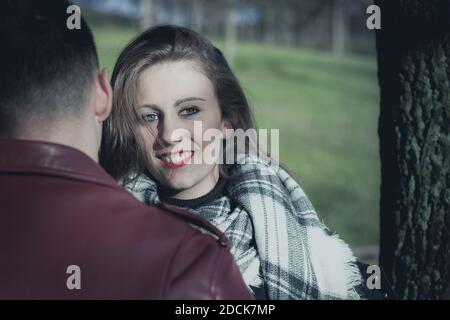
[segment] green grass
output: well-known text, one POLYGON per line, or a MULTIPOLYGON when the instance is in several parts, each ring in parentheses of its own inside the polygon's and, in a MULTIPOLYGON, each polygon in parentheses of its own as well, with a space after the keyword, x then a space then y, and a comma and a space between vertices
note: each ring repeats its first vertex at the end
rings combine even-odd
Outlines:
MULTIPOLYGON (((378 92, 375 57, 350 56, 338 59, 327 53, 299 49, 285 48, 252 43, 238 43, 234 63, 234 69, 251 103, 259 128, 280 129, 280 159, 295 175, 315 206, 319 215, 329 227, 335 230, 352 245, 378 243, 379 164, 377 134, 378 108, 378 92)), ((136 34, 136 30, 105 27, 96 27, 94 31, 102 65, 112 69, 119 52, 136 34)), ((214 41, 217 46, 223 48, 223 42, 214 41)))

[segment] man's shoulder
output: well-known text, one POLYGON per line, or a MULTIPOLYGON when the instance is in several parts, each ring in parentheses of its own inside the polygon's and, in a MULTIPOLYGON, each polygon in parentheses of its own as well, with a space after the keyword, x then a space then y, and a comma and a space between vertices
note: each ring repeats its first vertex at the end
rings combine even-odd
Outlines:
POLYGON ((80 187, 83 191, 81 193, 86 195, 86 201, 91 203, 84 204, 102 216, 113 217, 117 220, 117 227, 123 226, 123 220, 127 221, 127 225, 135 225, 140 227, 138 228, 146 227, 154 231, 153 235, 163 233, 170 237, 178 233, 177 240, 190 235, 199 233, 201 238, 209 239, 215 242, 221 247, 230 247, 231 245, 229 241, 223 233, 208 221, 196 214, 164 203, 150 206, 139 201, 128 191, 119 185, 115 186, 95 185, 88 188, 80 187))
MULTIPOLYGON (((144 282, 153 277, 148 277, 149 270, 165 270, 159 271, 163 276, 157 281, 162 289, 160 298, 169 299, 214 299, 222 294, 217 287, 221 288, 225 286, 220 279, 221 268, 231 269, 235 268, 229 251, 231 245, 228 239, 218 229, 202 218, 190 212, 165 204, 154 206, 148 206, 140 202, 125 190, 115 189, 111 191, 102 191, 114 195, 114 200, 103 208, 98 220, 113 219, 109 222, 110 230, 110 238, 130 239, 125 243, 116 245, 112 255, 106 247, 103 255, 107 258, 123 252, 131 261, 140 261, 140 265, 131 267, 136 276, 144 282)), ((241 285, 239 275, 233 275, 233 285, 241 285)))

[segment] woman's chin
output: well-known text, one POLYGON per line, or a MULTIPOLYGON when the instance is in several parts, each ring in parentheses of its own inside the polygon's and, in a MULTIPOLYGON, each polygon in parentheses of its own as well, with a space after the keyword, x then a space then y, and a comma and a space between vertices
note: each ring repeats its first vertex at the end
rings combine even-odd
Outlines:
POLYGON ((194 184, 193 185, 192 179, 189 181, 178 180, 174 181, 168 181, 165 185, 165 187, 171 190, 176 191, 181 191, 186 190, 192 188, 194 184))

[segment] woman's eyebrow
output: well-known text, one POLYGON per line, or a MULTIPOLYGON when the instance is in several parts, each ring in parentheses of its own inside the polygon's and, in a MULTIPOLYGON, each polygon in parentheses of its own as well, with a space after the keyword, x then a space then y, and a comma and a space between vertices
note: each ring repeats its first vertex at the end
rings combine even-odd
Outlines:
POLYGON ((144 104, 139 106, 140 109, 147 108, 152 109, 159 110, 159 107, 157 105, 153 104, 144 104))
POLYGON ((186 98, 180 99, 176 101, 175 106, 178 106, 183 103, 193 101, 206 101, 205 99, 197 97, 190 97, 186 98))

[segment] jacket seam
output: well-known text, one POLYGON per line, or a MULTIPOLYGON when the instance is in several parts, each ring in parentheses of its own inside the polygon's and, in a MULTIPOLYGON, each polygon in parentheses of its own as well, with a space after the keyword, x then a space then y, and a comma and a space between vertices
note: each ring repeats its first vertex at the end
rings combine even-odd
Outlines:
POLYGON ((168 271, 166 275, 166 278, 164 282, 165 283, 163 288, 162 299, 165 299, 167 296, 167 291, 170 284, 171 277, 172 271, 174 267, 174 263, 177 258, 178 254, 181 250, 184 244, 185 243, 196 235, 196 233, 194 232, 190 232, 184 237, 182 239, 179 243, 169 263, 169 267, 168 271))
POLYGON ((214 268, 211 281, 211 287, 210 289, 211 293, 215 300, 218 300, 219 298, 217 290, 218 286, 218 279, 219 269, 223 269, 223 261, 226 256, 227 251, 223 251, 221 249, 223 248, 219 248, 218 252, 217 252, 215 261, 214 268))

